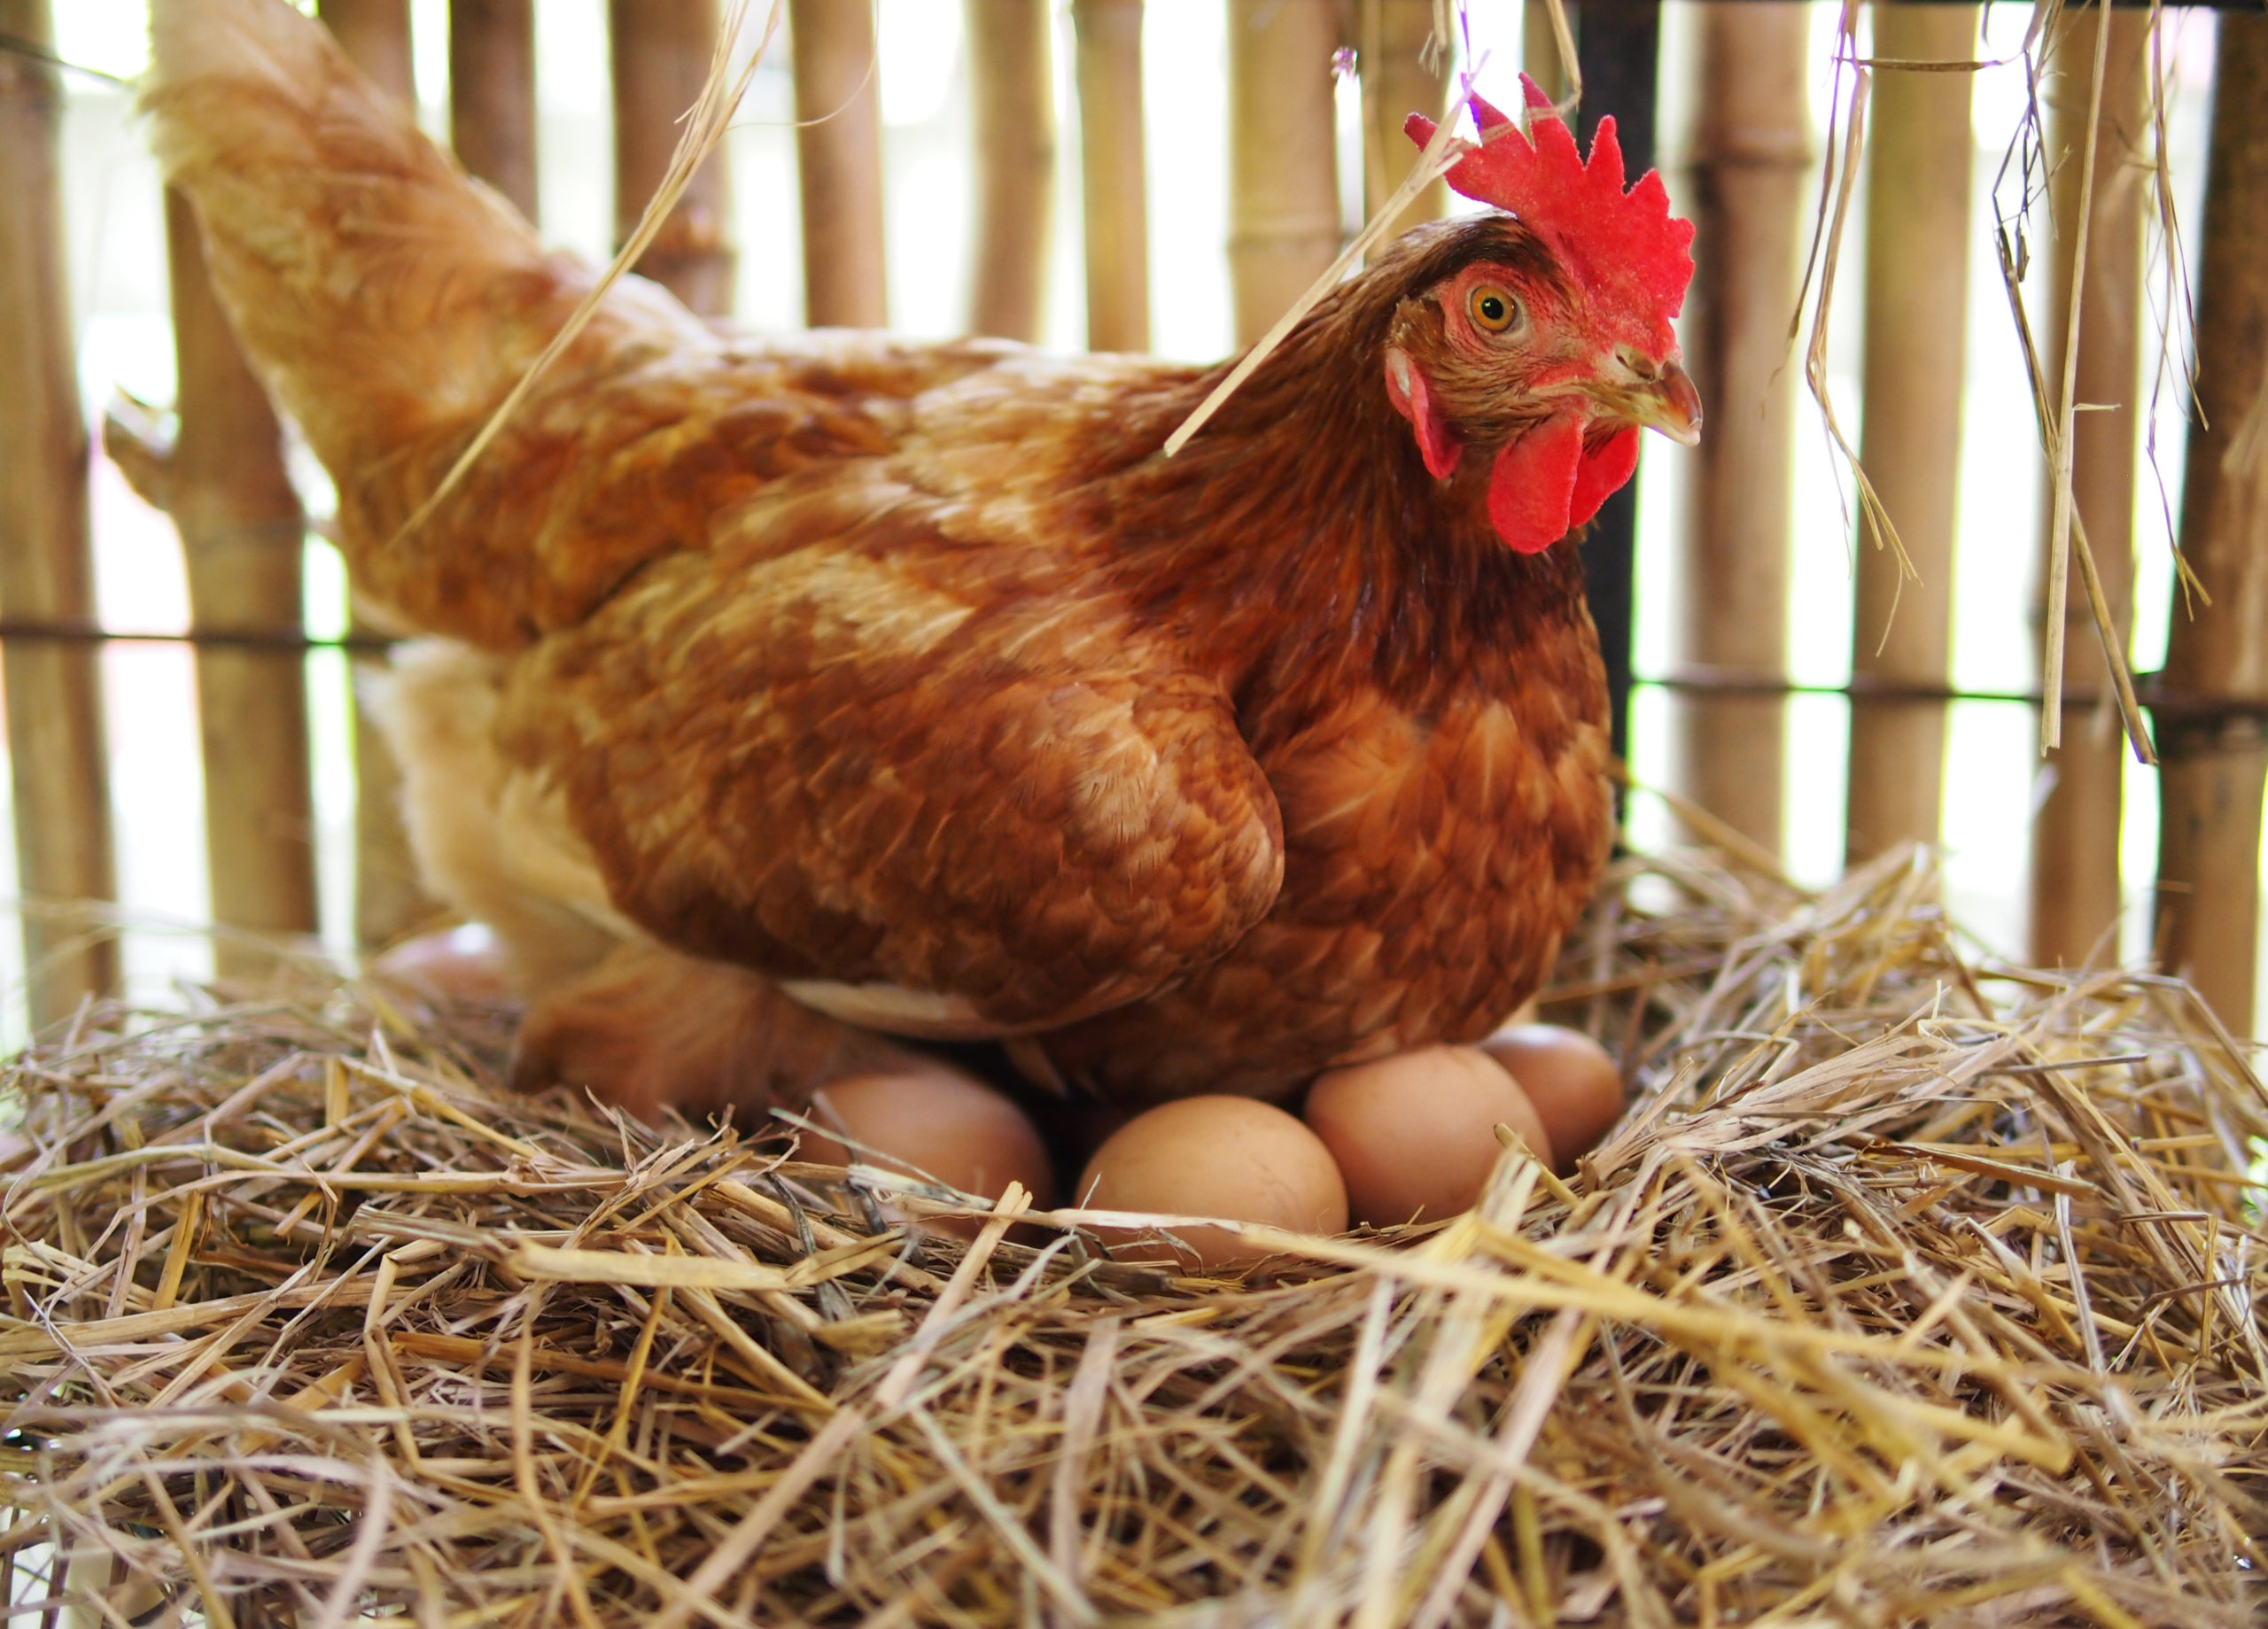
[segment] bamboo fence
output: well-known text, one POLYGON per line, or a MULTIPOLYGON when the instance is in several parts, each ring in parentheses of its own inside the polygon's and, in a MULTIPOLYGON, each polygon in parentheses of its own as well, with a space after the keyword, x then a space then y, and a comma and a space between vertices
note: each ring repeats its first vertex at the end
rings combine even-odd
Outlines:
POLYGON ((1689 668, 1757 687, 1765 694, 1694 693, 1679 698, 1677 784, 1686 795, 1768 851, 1782 848, 1785 706, 1773 689, 1784 682, 1794 506, 1793 466, 1797 378, 1787 341, 1790 314, 1797 308, 1805 220, 1805 177, 1814 155, 1808 89, 1809 8, 1776 0, 1707 0, 1699 6, 1701 110, 1692 164, 1697 269, 1685 339, 1690 369, 1710 415, 1695 466, 1682 555, 1682 661, 1689 668))
MULTIPOLYGON (((60 194, 62 90, 54 69, 27 55, 0 54, 0 616, 17 623, 90 624, 95 617, 88 488, 89 443, 72 353, 60 194)), ((12 639, 0 647, 0 686, 4 686, 19 891, 33 900, 68 903, 106 898, 115 891, 98 649, 94 645, 12 639)), ((32 1021, 53 1025, 116 982, 116 948, 66 913, 27 913, 25 936, 32 1021)), ((0 31, 40 46, 53 39, 48 0, 0 0, 0 31)))
POLYGON ((969 0, 967 7, 972 133, 975 175, 976 241, 970 294, 970 331, 1030 342, 1040 338, 1051 244, 1056 151, 1051 12, 1048 0, 969 0))
POLYGON ((451 0, 449 13, 450 128, 452 147, 469 172, 497 190, 532 222, 538 219, 534 0, 451 0))
POLYGON ((2198 289, 2197 411, 2189 444, 2181 523, 2182 549, 2211 609, 2189 615, 2178 601, 2163 680, 2174 705, 2158 710, 2161 806, 2157 934, 2164 965, 2190 977, 2232 1028, 2249 1034, 2253 1021, 2264 777, 2268 777, 2262 706, 2268 702, 2268 127, 2257 115, 2268 100, 2268 17, 2232 12, 2220 19, 2211 147, 2198 289))
POLYGON ((1143 111, 1142 0, 1073 0, 1072 12, 1076 32, 1076 86, 1079 105, 1088 345, 1095 352, 1143 353, 1150 347, 1148 188, 1143 111))
POLYGON ((1228 247, 1235 340, 1246 345, 1263 334, 1334 260, 1342 242, 1335 149, 1335 105, 1332 65, 1340 41, 1339 12, 1332 0, 1229 0, 1228 15, 1230 220, 1228 247))
MULTIPOLYGON (((1456 40, 1436 38, 1437 10, 1432 0, 1357 0, 1360 85, 1364 127, 1363 191, 1365 215, 1376 214, 1417 161, 1418 151, 1403 134, 1403 121, 1413 110, 1440 120, 1448 105, 1456 40)), ((1445 180, 1437 179, 1424 189, 1391 224, 1386 243, 1423 221, 1439 219, 1447 211, 1449 192, 1445 180)))
MULTIPOLYGON (((718 0, 609 0, 615 143, 614 208, 617 245, 629 238, 669 170, 685 113, 699 98, 708 76, 720 17, 718 0)), ((726 156, 721 147, 703 162, 635 269, 664 285, 699 315, 727 316, 733 306, 734 257, 729 240, 729 198, 726 156)), ((845 15, 864 11, 856 5, 838 8, 845 15)))
POLYGON ((873 19, 866 6, 832 0, 790 0, 789 13, 793 43, 806 321, 813 327, 883 327, 888 320, 883 217, 882 142, 873 19))
MULTIPOLYGON (((2079 317, 2077 397, 2095 407, 2075 423, 2075 507, 2121 628, 2131 637, 2137 427, 2144 317, 2144 218, 2148 184, 2142 157, 2148 122, 2148 16, 2113 11, 2098 126, 2096 174, 2079 317)), ((2049 756, 2053 780, 2035 826, 2031 879, 2031 956, 2045 965, 2084 966, 2115 956, 2122 899, 2119 845, 2126 746, 2106 707, 2067 702, 2062 745, 2049 756)), ((2076 220, 2083 167, 2074 160, 2085 141, 2098 12, 2073 16, 2049 89, 2051 160, 2059 159, 2052 203, 2058 221, 2076 220)), ((2074 694, 2106 696, 2110 675, 2083 601, 2074 601, 2066 610, 2067 672, 2074 694)), ((2059 340, 2070 319, 2071 257, 2060 252, 2054 256, 2054 296, 2047 332, 2059 340)), ((2061 345, 2050 345, 2049 353, 2060 375, 2061 345)))
MULTIPOLYGON (((1556 35, 1550 0, 1522 0, 1522 69, 1556 104, 1567 97, 1572 89, 1572 81, 1556 35)), ((1565 11, 1580 21, 1580 6, 1567 6, 1565 11)))
POLYGON ((414 106, 416 98, 409 0, 318 0, 317 13, 348 56, 373 82, 414 106))
MULTIPOLYGON (((284 465, 282 426, 246 363, 206 275, 198 230, 187 200, 169 193, 166 218, 178 388, 179 432, 163 464, 166 505, 182 537, 195 633, 221 635, 292 630, 302 624, 305 518, 284 465)), ((196 655, 212 913, 217 925, 260 935, 307 935, 318 927, 305 663, 299 652, 204 641, 196 655)), ((215 942, 215 970, 225 979, 263 974, 274 959, 252 940, 237 934, 215 942)))
MULTIPOLYGON (((1971 74, 1893 71, 1881 76, 1874 97, 1868 159, 1862 462, 1903 542, 1904 556, 1881 539, 1860 538, 1855 600, 1847 828, 1849 857, 1859 861, 1906 842, 1934 842, 1938 834, 1947 709, 1940 700, 1867 694, 1867 681, 1942 688, 1950 679, 1954 531, 1967 357, 1968 252, 1975 150, 1970 118, 1971 74)), ((1978 39, 1977 7, 1903 2, 1874 7, 1874 53, 1879 59, 1968 61, 1978 39)))
MULTIPOLYGON (((362 947, 379 948, 400 938, 433 917, 437 908, 422 886, 400 809, 402 777, 385 734, 364 702, 362 692, 384 672, 384 658, 366 653, 351 659, 357 793, 355 807, 355 937, 362 947)), ((342 47, 371 80, 413 109, 416 103, 410 14, 405 0, 325 0, 318 14, 340 39, 342 47)), ((489 66, 479 57, 483 19, 451 16, 452 139, 461 139, 460 116, 469 130, 477 122, 468 107, 461 116, 459 105, 484 98, 457 96, 458 22, 462 19, 473 54, 467 63, 468 86, 474 66, 489 66)), ((380 632, 357 613, 351 620, 349 632, 366 640, 380 632)))

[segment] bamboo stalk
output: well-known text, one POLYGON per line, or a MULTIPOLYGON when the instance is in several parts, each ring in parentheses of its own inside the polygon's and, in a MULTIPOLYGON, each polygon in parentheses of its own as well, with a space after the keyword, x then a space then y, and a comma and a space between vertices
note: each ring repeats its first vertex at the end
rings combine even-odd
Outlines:
MULTIPOLYGON (((1940 686, 1948 679, 1966 338, 1971 187, 1975 159, 1969 74, 1884 71, 1875 81, 1868 166, 1865 375, 1861 461, 1919 578, 1905 578, 1896 551, 1860 524, 1852 660, 1854 678, 1940 686)), ((1861 697, 1852 704, 1846 849, 1853 865, 1907 841, 1934 842, 1939 834, 1947 710, 1935 702, 1861 697)), ((1977 7, 1905 3, 1874 7, 1876 58, 1919 61, 1970 60, 1977 36, 1977 7)))
POLYGON ((416 101, 409 14, 409 0, 319 0, 317 14, 352 61, 376 84, 414 108, 416 101))
MULTIPOLYGON (((52 67, 24 53, 0 53, 0 615, 39 622, 89 620, 95 613, 87 482, 89 451, 72 351, 61 201, 62 87, 52 67)), ((95 647, 12 640, 0 646, 0 682, 4 684, 19 893, 45 902, 115 896, 99 656, 95 647)), ((105 993, 119 975, 114 942, 82 942, 91 923, 39 913, 22 922, 32 1023, 42 1028, 68 1018, 83 997, 105 993)), ((0 0, 0 31, 43 47, 53 40, 48 0, 0 0)))
MULTIPOLYGON (((2091 409, 2074 415, 2074 505, 2117 624, 2130 632, 2143 299, 2145 175, 2136 154, 2147 129, 2148 12, 2113 10, 2097 143, 2096 180, 2079 313, 2075 395, 2091 409)), ((2119 842, 2125 743, 2108 710, 2066 702, 2062 744, 2050 755, 2054 783, 2034 824, 2030 880, 2031 958, 2043 965, 2078 966, 2115 957, 2121 903, 2119 842)), ((2069 12, 2068 34, 2056 52, 2062 70, 2047 77, 2054 211, 2060 238, 2078 211, 2081 167, 2074 156, 2085 137, 2090 72, 2101 10, 2069 12)), ((2065 694, 2102 692, 2110 679, 2086 600, 2074 593, 2066 603, 2065 694)), ((2054 282, 2047 352, 2058 360, 2071 306, 2071 259, 2060 252, 2050 256, 2054 282)))
MULTIPOLYGON (((1713 0, 1698 7, 1702 69, 1701 112, 1694 164, 1697 269, 1686 337, 1692 374, 1709 408, 1709 428, 1697 454, 1683 551, 1683 660, 1774 681, 1784 676, 1793 500, 1793 429, 1798 368, 1789 351, 1788 319, 1796 304, 1811 140, 1806 83, 1808 8, 1791 0, 1713 0)), ((1676 782, 1681 791, 1770 852, 1783 843, 1785 706, 1776 696, 1686 696, 1677 704, 1676 782)))
POLYGON ((1073 0, 1080 123, 1088 345, 1094 351, 1142 353, 1150 348, 1146 168, 1142 68, 1143 0, 1073 0))
MULTIPOLYGON (((247 367, 208 280, 194 213, 181 194, 167 192, 167 221, 172 309, 178 367, 179 435, 167 467, 169 507, 184 547, 195 630, 295 627, 300 623, 304 520, 284 465, 280 427, 265 394, 247 367)), ((303 655, 240 647, 199 647, 197 662, 213 915, 223 926, 271 933, 312 933, 317 923, 303 655)), ((223 939, 216 948, 216 967, 223 977, 244 976, 268 965, 260 952, 223 939)))
POLYGON ((449 35, 451 138, 454 150, 469 172, 496 189, 532 222, 538 218, 537 150, 533 0, 451 0, 449 35))
MULTIPOLYGON (((384 659, 361 655, 352 660, 356 793, 355 818, 355 929, 358 944, 372 950, 394 942, 431 919, 439 908, 423 888, 401 811, 402 776, 389 741, 363 700, 366 688, 387 671, 384 659)), ((410 21, 406 0, 322 0, 319 14, 363 73, 414 112, 416 104, 410 21)), ((460 15, 467 8, 459 6, 451 17, 452 137, 461 144, 468 127, 459 70, 460 22, 478 35, 480 25, 460 15)), ((378 632, 357 615, 352 626, 357 633, 378 632)))
MULTIPOLYGON (((2257 114, 2268 97, 2268 18, 2230 12, 2220 18, 2197 315, 2196 415, 2188 446, 2181 525, 2182 548, 2212 603, 2191 612, 2177 597, 2164 680, 2169 692, 2198 699, 2268 697, 2268 125, 2257 114)), ((2268 775, 2268 741, 2256 718, 2179 722, 2161 716, 2161 831, 2156 928, 2165 966, 2192 980, 2226 1028, 2241 1036, 2252 1029, 2264 775, 2268 775)))
MULTIPOLYGON (((1522 10, 1522 70, 1557 104, 1571 95, 1573 82, 1550 0, 1524 0, 1522 10)), ((1580 0, 1565 0, 1563 8, 1568 24, 1573 24, 1580 0)))
MULTIPOLYGON (((1403 122, 1412 111, 1440 120, 1449 105, 1453 42, 1433 40, 1437 14, 1433 0, 1359 0, 1359 62, 1364 125, 1364 213, 1374 214, 1416 163, 1419 151, 1403 132, 1403 122)), ((1384 242, 1388 243, 1419 223, 1441 218, 1448 207, 1447 182, 1436 179, 1394 221, 1384 242)))
POLYGON ((790 0, 807 323, 814 327, 882 328, 888 324, 882 150, 876 49, 868 6, 843 0, 790 0))
POLYGON ((1040 337, 1047 281, 1056 147, 1049 0, 966 0, 977 209, 970 322, 971 332, 1033 342, 1040 337))
MULTIPOLYGON (((616 243, 627 242, 669 170, 686 112, 698 101, 708 79, 720 19, 718 0, 609 0, 614 121, 616 243)), ((729 193, 725 154, 720 147, 700 167, 634 270, 668 288, 693 312, 708 316, 729 315, 733 305, 734 255, 729 240, 729 193)), ((863 4, 842 8, 864 14, 863 4)))
POLYGON ((1245 345, 1260 337, 1309 287, 1338 254, 1341 233, 1335 154, 1335 96, 1331 64, 1340 39, 1333 0, 1231 0, 1228 7, 1231 163, 1229 252, 1236 344, 1245 345))

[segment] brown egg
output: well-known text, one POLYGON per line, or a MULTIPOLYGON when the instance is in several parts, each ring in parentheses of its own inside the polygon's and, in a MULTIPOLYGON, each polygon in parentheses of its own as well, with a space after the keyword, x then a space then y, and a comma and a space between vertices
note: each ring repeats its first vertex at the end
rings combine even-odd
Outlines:
MULTIPOLYGON (((1212 1216, 1315 1234, 1342 1232, 1348 1220, 1346 1189, 1330 1152, 1308 1128, 1281 1109, 1243 1097, 1209 1096, 1174 1100, 1141 1114, 1111 1135, 1090 1160, 1072 1199, 1079 1207, 1212 1216)), ((1240 1236, 1222 1229, 1177 1228, 1173 1231, 1186 1249, 1130 1231, 1104 1230, 1115 1259, 1174 1263, 1184 1270, 1204 1270, 1265 1253, 1240 1236)))
MULTIPOLYGON (((1013 1179, 1032 1193, 1036 1204, 1046 1204, 1053 1183, 1045 1148, 1030 1121, 1008 1097, 967 1077, 940 1067, 857 1076, 832 1082, 815 1092, 807 1117, 817 1124, 835 1126, 866 1147, 857 1152, 829 1137, 804 1132, 798 1157, 817 1163, 843 1165, 858 1161, 931 1176, 967 1192, 997 1199, 1013 1179)), ((973 1235, 975 1228, 940 1222, 933 1225, 973 1235)))
POLYGON ((431 1001, 495 1005, 513 1001, 517 992, 500 945, 485 924, 466 923, 454 927, 416 935, 385 950, 371 964, 372 974, 406 986, 431 1001))
POLYGON ((1311 1086, 1304 1110, 1307 1122, 1330 1150, 1343 1173, 1354 1219, 1381 1228, 1418 1220, 1437 1221, 1472 1208, 1503 1150, 1492 1128, 1506 1123, 1542 1160, 1553 1158, 1549 1134, 1518 1084, 1494 1059, 1472 1047, 1437 1045, 1329 1072, 1311 1086))
POLYGON ((1623 1085, 1614 1059, 1596 1041, 1579 1032, 1550 1024, 1526 1024, 1503 1029, 1482 1043, 1482 1049, 1505 1067, 1520 1084, 1544 1125, 1562 1175, 1571 1172, 1579 1158, 1595 1147, 1621 1116, 1627 1103, 1623 1085))

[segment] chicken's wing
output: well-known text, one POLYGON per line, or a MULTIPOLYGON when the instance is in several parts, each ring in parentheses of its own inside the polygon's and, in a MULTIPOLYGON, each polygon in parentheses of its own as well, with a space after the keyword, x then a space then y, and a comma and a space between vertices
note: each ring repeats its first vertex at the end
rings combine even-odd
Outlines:
POLYGON ((972 1036, 1055 1025, 1134 999, 1226 950, 1269 911, 1283 878, 1278 804, 1216 683, 1181 671, 1167 640, 1130 625, 1089 588, 1003 594, 999 577, 1019 570, 1014 549, 947 543, 920 497, 876 476, 859 514, 838 466, 826 480, 827 534, 781 553, 781 511, 798 505, 793 482, 708 551, 662 559, 579 626, 550 635, 516 665, 498 727, 506 758, 553 780, 618 910, 664 942, 773 974, 811 1005, 898 1033, 972 1036))

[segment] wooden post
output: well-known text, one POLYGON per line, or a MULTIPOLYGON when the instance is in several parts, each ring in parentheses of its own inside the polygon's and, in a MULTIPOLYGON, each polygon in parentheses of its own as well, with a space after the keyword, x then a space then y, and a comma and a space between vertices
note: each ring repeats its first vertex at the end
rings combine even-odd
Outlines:
POLYGON ((455 152, 469 172, 493 187, 532 222, 538 218, 537 164, 537 117, 534 54, 533 0, 451 0, 449 38, 451 140, 455 152))
MULTIPOLYGON (((399 939, 432 918, 439 907, 424 891, 402 818, 402 775, 384 732, 362 702, 362 688, 386 671, 384 658, 360 655, 349 664, 356 692, 353 700, 356 784, 355 937, 364 949, 378 949, 399 939)), ((366 75, 414 112, 416 103, 409 12, 405 0, 321 0, 319 15, 366 75)), ((478 35, 485 19, 466 19, 467 6, 458 5, 452 16, 452 138, 461 143, 467 131, 465 96, 459 77, 461 22, 478 35)), ((357 617, 351 625, 357 634, 377 632, 357 617)), ((532 177, 532 129, 529 175, 532 177)))
POLYGON ((1150 348, 1146 171, 1142 71, 1143 0, 1073 0, 1072 12, 1076 31, 1076 76, 1080 118, 1088 345, 1093 351, 1141 353, 1150 348))
POLYGON ((882 328, 889 322, 878 78, 872 14, 866 5, 835 0, 790 0, 807 324, 815 327, 882 328))
POLYGON ((2164 684, 2170 700, 2193 702, 2195 712, 2167 706, 2157 716, 2162 803, 2156 930, 2166 967, 2191 979, 2225 1025, 2239 1036, 2252 1029, 2264 778, 2268 772, 2268 737, 2259 715, 2215 716, 2216 702, 2268 703, 2268 411, 2261 406, 2268 379, 2268 124, 2258 114, 2268 100, 2268 16, 2231 12, 2220 17, 2196 323, 2198 415, 2190 430, 2181 523, 2181 547, 2213 602, 2190 613, 2177 593, 2164 684))
MULTIPOLYGON (((1902 580, 1896 552, 1859 526, 1846 850, 1853 864, 1906 841, 1934 842, 1939 834, 1946 712, 1943 702, 1867 695, 1868 682, 1941 687, 1948 678, 1967 318, 1971 185, 1976 145, 1970 120, 1971 74, 1884 70, 1876 76, 1868 120, 1865 368, 1861 461, 1921 580, 1902 580)), ((1874 55, 1879 58, 1926 61, 1969 60, 1978 35, 1977 7, 1903 1, 1874 6, 1874 55)))
MULTIPOLYGON (((2148 189, 2137 151, 2147 137, 2148 13, 2113 9, 2098 135, 2097 164, 2077 363, 2077 399, 2090 408, 2075 415, 2073 471, 2075 512, 2085 531, 2107 601, 2122 631, 2130 634, 2142 333, 2145 325, 2143 219, 2148 189)), ((2073 966, 2117 961, 2123 767, 2128 747, 2112 713, 2082 700, 2065 706, 2061 747, 2051 756, 2054 784, 2034 823, 2030 884, 2030 955, 2038 965, 2073 966)), ((2101 8, 2066 12, 2066 32, 2047 81, 2056 231, 2041 250, 2051 260, 2054 293, 2040 349, 2051 387, 2058 385, 2070 306, 2071 224, 2077 218, 2095 42, 2101 8)), ((2066 609, 2065 684, 2074 694, 2104 694, 2111 681, 2086 600, 2074 591, 2066 609)))
MULTIPOLYGON (((19 622, 91 624, 95 616, 87 485, 89 453, 73 358, 60 191, 61 86, 52 67, 25 53, 0 52, 0 613, 19 622)), ((115 893, 98 648, 90 643, 15 639, 0 647, 0 681, 4 683, 19 892, 41 902, 111 898, 115 893)), ((107 993, 119 975, 115 944, 106 939, 82 943, 94 923, 31 914, 22 923, 33 1025, 42 1028, 69 1017, 82 997, 107 993)), ((53 39, 48 0, 0 0, 0 32, 46 47, 53 39)))
POLYGON ((1056 145, 1051 41, 1052 19, 1048 0, 966 0, 977 214, 970 307, 970 331, 1035 343, 1041 334, 1051 241, 1056 145))
POLYGON ((1268 330, 1336 257, 1341 239, 1335 152, 1335 99, 1332 62, 1340 40, 1334 0, 1231 0, 1228 7, 1231 163, 1229 252, 1236 344, 1247 345, 1268 330))
MULTIPOLYGON (((178 375, 179 435, 167 469, 169 508, 183 542, 195 632, 271 632, 300 626, 304 518, 283 464, 281 431, 268 399, 248 368, 210 284, 193 211, 179 192, 167 191, 166 220, 178 375)), ((197 658, 212 909, 219 925, 268 933, 310 933, 317 927, 304 662, 300 652, 199 645, 197 658)), ((271 964, 256 950, 221 940, 216 946, 216 969, 223 978, 245 976, 271 964)))
POLYGON ((414 108, 416 102, 409 15, 409 0, 318 0, 317 13, 352 61, 379 88, 392 94, 414 108))
MULTIPOLYGON (((683 128, 682 117, 699 99, 707 80, 720 22, 718 0, 609 0, 614 121, 616 243, 628 240, 665 176, 683 128)), ((734 256, 729 243, 729 197, 725 151, 721 146, 703 162, 635 269, 668 288, 691 310, 704 316, 727 316, 733 307, 734 256)), ((847 4, 842 10, 865 15, 864 5, 847 4)))
MULTIPOLYGON (((1794 398, 1802 369, 1787 340, 1798 291, 1811 139, 1807 99, 1809 8, 1795 0, 1713 0, 1698 6, 1703 78, 1695 165, 1697 272, 1685 340, 1691 371, 1708 411, 1708 428, 1698 450, 1683 547, 1683 660, 1708 673, 1772 686, 1784 679, 1792 516, 1794 398)), ((1677 749, 1679 789, 1768 851, 1783 844, 1785 704, 1780 696, 1700 693, 1681 698, 1677 749)))
MULTIPOLYGON (((1359 0, 1358 62, 1364 122, 1364 211, 1374 214, 1414 166, 1419 151, 1404 133, 1403 123, 1412 111, 1441 119, 1448 105, 1455 42, 1432 40, 1437 13, 1433 0, 1359 0)), ((1437 179, 1395 220, 1380 248, 1415 225, 1442 217, 1449 203, 1446 182, 1437 179)))

